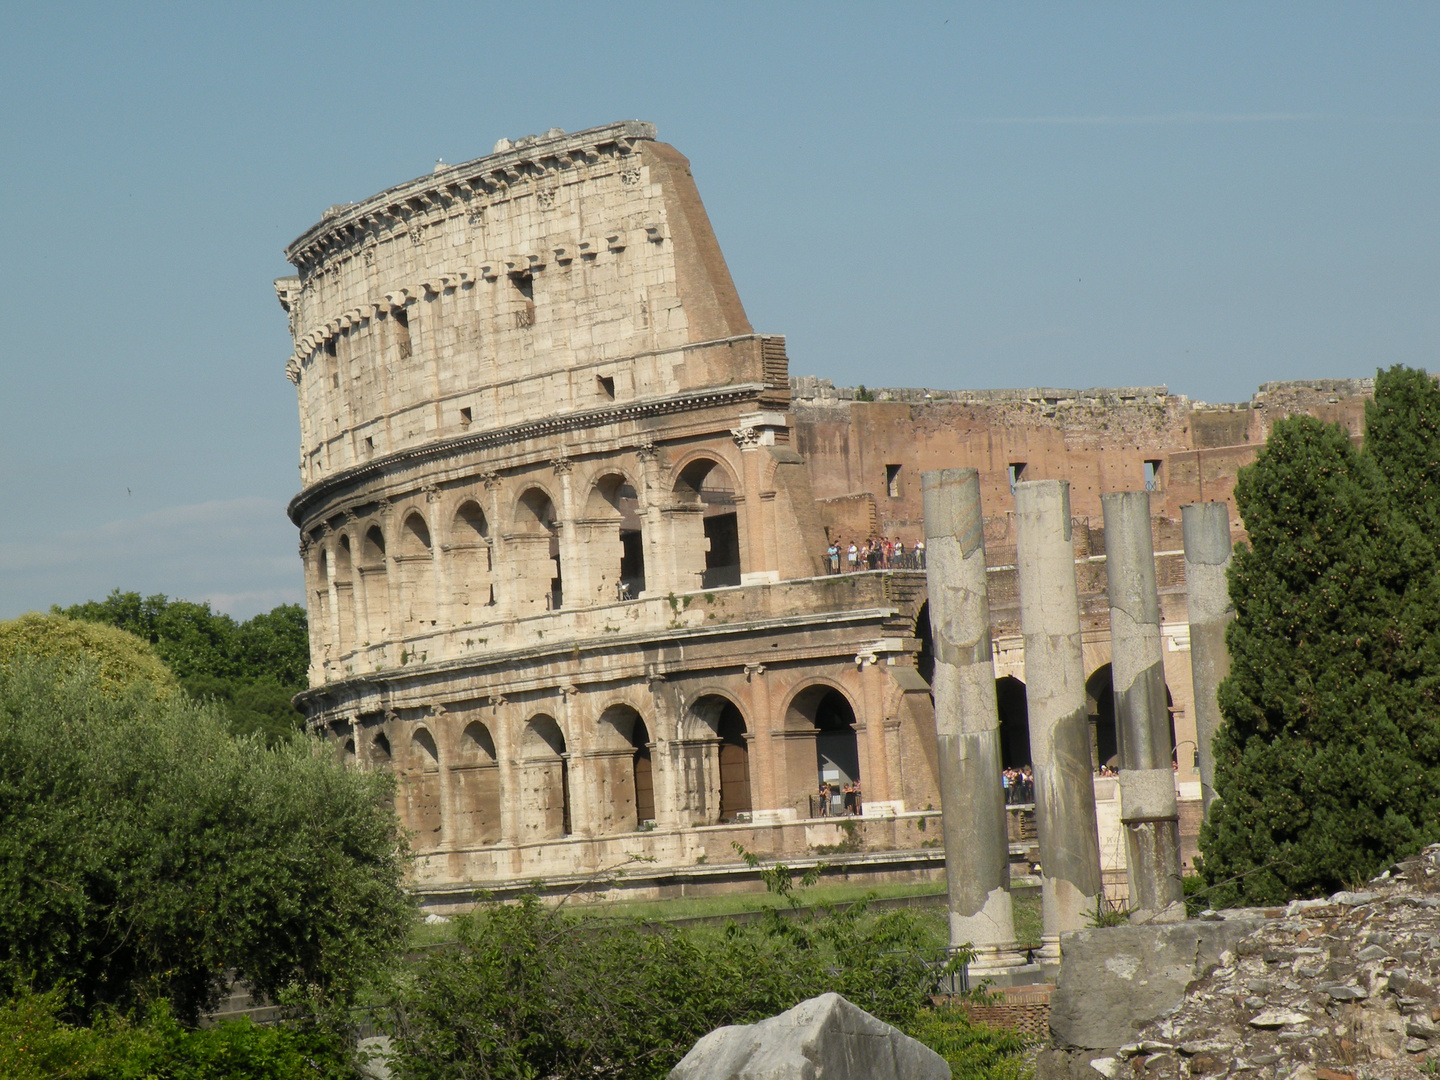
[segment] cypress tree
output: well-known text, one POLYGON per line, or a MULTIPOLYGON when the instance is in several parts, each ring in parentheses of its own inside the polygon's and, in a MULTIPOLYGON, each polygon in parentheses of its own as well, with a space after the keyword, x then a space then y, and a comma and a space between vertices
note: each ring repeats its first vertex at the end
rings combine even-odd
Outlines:
POLYGON ((1416 849, 1436 833, 1437 808, 1434 723, 1421 693, 1429 641, 1417 609, 1416 571, 1425 571, 1413 521, 1400 512, 1375 456, 1358 452, 1343 429, 1303 415, 1278 421, 1264 450, 1237 478, 1236 502, 1251 538, 1235 554, 1229 581, 1237 616, 1227 635, 1233 666, 1219 693, 1225 723, 1215 740, 1218 802, 1202 829, 1203 872, 1219 903, 1267 903, 1327 892, 1366 879, 1391 860, 1416 849))

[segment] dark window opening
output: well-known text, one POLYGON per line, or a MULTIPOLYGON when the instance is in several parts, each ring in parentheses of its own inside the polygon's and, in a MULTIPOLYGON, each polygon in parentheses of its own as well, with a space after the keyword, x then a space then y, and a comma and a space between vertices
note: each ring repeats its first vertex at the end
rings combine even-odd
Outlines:
POLYGON ((396 336, 399 358, 404 360, 412 355, 412 347, 408 316, 407 312, 402 308, 395 308, 393 314, 396 330, 396 336))
POLYGON ((634 750, 633 766, 634 770, 635 804, 638 825, 655 821, 655 804, 653 774, 648 732, 643 721, 637 716, 632 730, 631 739, 634 750))
POLYGON ((463 427, 468 427, 472 421, 472 409, 469 407, 462 407, 460 410, 461 423, 463 427))
POLYGON ((337 356, 337 342, 335 338, 331 337, 326 339, 324 345, 324 350, 327 356, 333 358, 337 356))
POLYGON ((1145 460, 1144 467, 1145 491, 1150 492, 1160 491, 1161 487, 1161 460, 1145 460))
POLYGON ((704 518, 704 533, 708 543, 706 555, 706 567, 702 577, 702 587, 707 588, 732 586, 741 584, 741 569, 737 514, 731 511, 704 518))
POLYGON ((367 452, 373 452, 374 446, 373 437, 365 436, 364 441, 367 452))
POLYGON ((1010 489, 1013 495, 1017 484, 1023 480, 1026 467, 1026 462, 1011 462, 1008 467, 1008 476, 1010 489))
POLYGON ((1001 745, 1002 768, 1022 768, 1032 764, 1028 719, 1028 705, 1025 686, 1020 680, 1007 676, 996 680, 997 707, 1001 745))
POLYGON ((515 324, 517 328, 528 328, 534 325, 535 317, 535 306, 533 296, 533 277, 530 273, 510 274, 510 280, 522 299, 522 306, 515 312, 515 324))
POLYGON ((615 395, 615 385, 613 377, 599 376, 597 379, 599 389, 602 395, 608 398, 613 399, 615 395))
POLYGON ((622 551, 620 570, 621 592, 622 598, 638 597, 645 589, 645 571, 642 533, 638 530, 629 530, 621 529, 620 536, 622 551))
POLYGON ((901 466, 897 464, 887 464, 886 469, 886 482, 888 495, 892 498, 901 498, 901 466))
POLYGON ((833 690, 824 694, 817 706, 813 722, 816 729, 816 759, 820 782, 830 787, 832 800, 831 813, 838 813, 847 808, 838 797, 842 795, 844 786, 861 781, 855 718, 849 703, 843 695, 833 690))

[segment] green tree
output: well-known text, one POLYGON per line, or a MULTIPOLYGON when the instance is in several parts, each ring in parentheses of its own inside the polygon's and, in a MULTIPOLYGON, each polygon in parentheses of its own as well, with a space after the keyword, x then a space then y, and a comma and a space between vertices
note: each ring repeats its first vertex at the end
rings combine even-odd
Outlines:
POLYGON ((187 1022, 215 1002, 234 971, 255 990, 271 996, 302 994, 320 1006, 344 1002, 401 947, 412 908, 401 882, 405 855, 389 776, 343 769, 318 743, 298 738, 268 749, 258 738, 231 736, 218 709, 177 694, 162 700, 145 680, 109 696, 94 669, 66 670, 21 656, 0 667, 0 992, 67 987, 74 1014, 84 1019, 101 1006, 127 1007, 168 998, 187 1022))
POLYGON ((209 604, 170 599, 162 594, 146 597, 116 589, 103 601, 93 601, 54 611, 69 617, 121 628, 151 643, 156 653, 178 677, 183 688, 196 699, 217 702, 225 712, 232 732, 261 734, 270 742, 293 735, 303 725, 303 714, 290 703, 295 694, 306 688, 309 653, 306 614, 299 605, 282 605, 241 623, 210 608, 209 604))
POLYGON ((179 688, 176 678, 146 641, 126 631, 56 614, 44 615, 29 613, 16 619, 0 623, 0 663, 22 656, 51 661, 64 671, 93 670, 104 693, 113 696, 123 692, 139 681, 148 682, 161 697, 171 695, 179 688))
POLYGON ((1278 421, 1254 465, 1241 470, 1235 496, 1251 542, 1236 551, 1229 578, 1237 616, 1227 635, 1232 667, 1219 692, 1225 724, 1215 740, 1218 803, 1202 828, 1203 873, 1220 903, 1264 903, 1334 890, 1372 875, 1389 860, 1416 849, 1436 832, 1438 792, 1435 709, 1427 706, 1421 687, 1428 631, 1412 605, 1415 576, 1432 572, 1419 560, 1415 526, 1396 506, 1374 459, 1357 451, 1344 430, 1304 415, 1278 421))

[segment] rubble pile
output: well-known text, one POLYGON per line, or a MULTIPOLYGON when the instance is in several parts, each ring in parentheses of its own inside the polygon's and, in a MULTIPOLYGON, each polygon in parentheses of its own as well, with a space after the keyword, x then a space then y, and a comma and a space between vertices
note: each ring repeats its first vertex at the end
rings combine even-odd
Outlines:
POLYGON ((1297 901, 1282 910, 1267 911, 1268 921, 1220 955, 1219 962, 1188 987, 1184 1000, 1175 1010, 1140 1027, 1137 1040, 1111 1055, 1090 1060, 1090 1068, 1107 1077, 1240 1077, 1256 1080, 1376 1080, 1440 1075, 1440 847, 1439 843, 1383 872, 1361 892, 1340 892, 1327 899, 1297 901))

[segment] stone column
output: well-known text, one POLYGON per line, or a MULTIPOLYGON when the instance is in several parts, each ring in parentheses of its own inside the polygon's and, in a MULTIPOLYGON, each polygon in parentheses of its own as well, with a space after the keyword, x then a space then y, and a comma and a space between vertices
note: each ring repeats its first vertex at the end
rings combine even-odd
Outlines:
POLYGON ((1170 735, 1148 492, 1138 491, 1102 494, 1111 633, 1114 700, 1120 756, 1121 821, 1125 832, 1132 918, 1135 922, 1182 921, 1185 917, 1181 876, 1177 804, 1171 758, 1170 735))
POLYGON ((1224 635, 1235 614, 1228 590, 1228 573, 1232 550, 1228 504, 1218 502, 1190 504, 1182 508, 1182 514, 1194 705, 1203 802, 1206 813, 1215 798, 1212 740, 1222 721, 1217 698, 1218 685, 1229 673, 1230 659, 1224 635))
POLYGON ((926 573, 935 664, 933 680, 949 907, 950 945, 971 944, 976 955, 971 968, 978 972, 1024 963, 1015 949, 1006 815, 1001 778, 1002 770, 978 473, 973 469, 946 469, 922 474, 924 526, 928 557, 926 573))
MULTIPOLYGON (((1042 960, 1059 960, 1059 935, 1087 927, 1087 916, 1095 911, 1102 888, 1076 578, 1071 533, 1069 484, 1061 480, 1019 482, 1015 487, 1017 530, 1017 562, 1029 726, 1035 787, 1036 819, 1042 874, 1042 960)), ((927 543, 927 559, 935 559, 927 543)))

